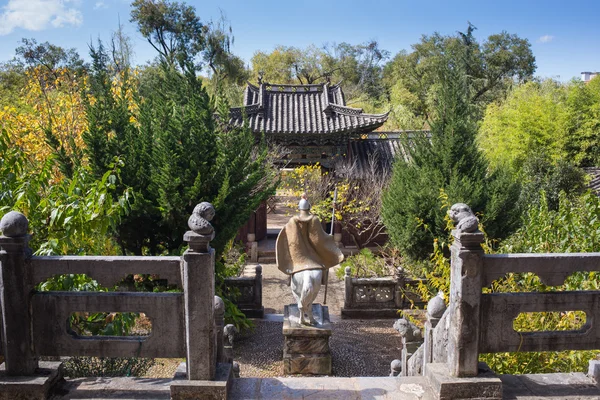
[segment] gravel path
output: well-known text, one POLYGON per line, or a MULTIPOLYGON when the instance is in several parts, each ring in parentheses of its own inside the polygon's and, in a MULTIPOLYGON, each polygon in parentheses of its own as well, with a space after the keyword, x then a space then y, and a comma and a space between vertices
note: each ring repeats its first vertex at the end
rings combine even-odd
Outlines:
MULTIPOLYGON (((397 331, 392 328, 394 320, 344 320, 332 323, 332 335, 330 339, 330 346, 332 354, 333 375, 339 377, 368 376, 388 376, 390 371, 389 366, 392 360, 400 357, 401 341, 397 331)), ((283 364, 282 360, 283 348, 282 322, 256 320, 256 328, 253 332, 237 337, 234 346, 234 359, 240 363, 241 377, 275 377, 283 375, 283 364)))
MULTIPOLYGON (((335 277, 335 269, 330 269, 327 300, 333 332, 330 341, 334 376, 342 377, 363 376, 389 376, 389 366, 392 359, 400 358, 401 340, 398 332, 393 329, 395 319, 379 320, 341 320, 341 312, 344 296, 344 281, 335 277)), ((242 377, 270 377, 283 376, 283 345, 282 322, 254 320, 256 327, 255 331, 236 337, 234 348, 234 359, 240 363, 242 377)), ((287 276, 280 272, 275 264, 264 264, 263 269, 263 304, 267 314, 282 314, 284 306, 294 302, 291 290, 287 283, 287 276)), ((324 288, 322 288, 315 302, 323 304, 324 288)))
MULTIPOLYGON (((335 277, 335 269, 330 269, 329 286, 327 300, 333 332, 329 342, 332 353, 333 375, 339 377, 370 376, 388 376, 390 371, 389 366, 391 361, 401 357, 401 340, 398 332, 393 329, 395 319, 377 320, 341 320, 341 312, 344 296, 344 281, 335 277)), ((234 347, 234 359, 240 363, 241 377, 278 377, 283 375, 283 348, 282 317, 278 316, 279 321, 254 319, 255 330, 236 337, 234 347)), ((282 314, 284 306, 294 302, 291 290, 287 283, 287 276, 280 272, 275 264, 263 264, 263 303, 266 314, 282 314)), ((182 360, 168 359, 159 359, 155 367, 150 370, 147 376, 171 376, 182 360)), ((323 304, 324 288, 323 287, 315 301, 323 304)))

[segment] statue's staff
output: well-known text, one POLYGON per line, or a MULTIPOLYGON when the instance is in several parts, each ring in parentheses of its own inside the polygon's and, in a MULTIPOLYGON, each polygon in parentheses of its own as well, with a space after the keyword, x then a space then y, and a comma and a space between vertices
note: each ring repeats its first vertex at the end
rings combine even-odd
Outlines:
MULTIPOLYGON (((334 235, 335 210, 335 206, 337 199, 337 187, 336 185, 334 192, 333 202, 332 209, 332 217, 330 231, 330 235, 334 235)), ((324 294, 323 304, 326 304, 328 287, 328 277, 329 269, 325 269, 324 272, 325 289, 324 294)))

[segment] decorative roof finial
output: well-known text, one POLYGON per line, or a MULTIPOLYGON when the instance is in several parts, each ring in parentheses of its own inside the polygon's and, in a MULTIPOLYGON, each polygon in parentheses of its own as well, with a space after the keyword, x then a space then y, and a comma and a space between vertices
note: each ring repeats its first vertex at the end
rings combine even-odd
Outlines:
POLYGON ((258 83, 260 86, 263 82, 264 74, 264 70, 263 72, 262 70, 258 72, 258 83))

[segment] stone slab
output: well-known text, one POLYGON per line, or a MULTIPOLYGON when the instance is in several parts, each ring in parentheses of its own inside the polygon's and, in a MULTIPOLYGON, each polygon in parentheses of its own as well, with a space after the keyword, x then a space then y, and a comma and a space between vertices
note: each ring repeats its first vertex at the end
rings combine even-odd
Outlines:
POLYGON ((362 397, 356 386, 355 381, 351 378, 333 378, 316 377, 312 378, 287 378, 263 379, 260 388, 260 395, 259 399, 295 399, 309 399, 330 400, 337 399, 360 400, 362 397))
POLYGON ((431 386, 433 393, 437 395, 440 400, 461 399, 479 399, 502 400, 502 381, 491 371, 484 366, 486 365, 480 362, 480 371, 486 372, 480 372, 477 377, 467 378, 452 377, 446 364, 438 363, 429 363, 425 365, 425 374, 431 386))
POLYGON ((355 309, 341 308, 341 315, 342 319, 376 319, 399 318, 398 308, 390 309, 355 309))
POLYGON ((292 375, 296 374, 305 375, 332 375, 332 362, 331 355, 289 355, 283 357, 284 375, 292 375))
POLYGON ((503 383, 503 394, 505 399, 518 399, 522 400, 537 399, 559 399, 563 400, 570 399, 600 399, 600 389, 592 378, 587 376, 582 373, 554 373, 552 374, 503 375, 498 376, 503 383))
POLYGON ((230 398, 237 400, 253 400, 257 399, 274 400, 288 399, 373 400, 431 400, 436 399, 427 388, 427 380, 423 377, 392 378, 388 377, 364 377, 348 378, 326 377, 296 378, 281 378, 244 378, 236 379, 233 385, 230 398))
POLYGON ((331 323, 330 323, 328 307, 317 304, 313 304, 313 315, 318 324, 314 326, 303 325, 299 323, 299 313, 297 304, 291 304, 284 307, 284 317, 283 332, 284 336, 313 336, 317 337, 322 336, 331 336, 331 323))
POLYGON ((301 337, 289 336, 285 338, 284 347, 284 355, 305 354, 330 354, 329 337, 309 337, 311 338, 301 337))
POLYGON ((0 400, 45 400, 52 389, 62 378, 62 373, 61 362, 39 362, 38 368, 33 376, 7 376, 5 370, 5 364, 0 365, 0 400))
POLYGON ((160 379, 154 378, 120 377, 90 377, 88 378, 78 378, 68 379, 50 400, 100 399, 105 400, 111 399, 128 400, 166 400, 171 398, 170 387, 173 379, 167 378, 160 379))
POLYGON ((232 365, 227 363, 218 363, 216 370, 215 381, 201 380, 187 380, 185 375, 186 365, 181 363, 170 386, 171 400, 191 400, 195 399, 212 400, 226 400, 228 397, 228 393, 233 381, 233 372, 232 365))

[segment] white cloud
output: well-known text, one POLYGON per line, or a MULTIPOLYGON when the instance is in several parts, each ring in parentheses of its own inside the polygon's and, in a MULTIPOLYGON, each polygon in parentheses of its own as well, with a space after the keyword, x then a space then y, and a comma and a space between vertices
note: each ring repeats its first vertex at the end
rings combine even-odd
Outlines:
POLYGON ((83 17, 80 11, 76 8, 72 7, 69 3, 79 4, 78 0, 9 0, 8 4, 4 6, 0 15, 0 35, 6 35, 18 28, 33 31, 42 31, 50 26, 58 28, 67 25, 80 26, 83 21, 83 17))
POLYGON ((97 0, 94 6, 94 9, 103 9, 108 8, 108 5, 103 0, 99 0, 98 2, 97 0))
POLYGON ((538 41, 542 43, 547 43, 551 42, 554 38, 554 36, 550 35, 544 35, 539 38, 538 41))

